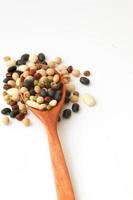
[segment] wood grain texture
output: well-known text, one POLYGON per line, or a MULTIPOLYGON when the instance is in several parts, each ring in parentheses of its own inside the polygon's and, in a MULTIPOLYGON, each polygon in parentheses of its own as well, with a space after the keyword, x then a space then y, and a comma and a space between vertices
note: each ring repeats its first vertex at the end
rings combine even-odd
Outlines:
POLYGON ((42 122, 45 127, 46 127, 47 131, 48 140, 50 152, 52 163, 55 181, 57 195, 57 199, 60 200, 75 200, 74 194, 73 190, 72 185, 67 167, 65 161, 61 145, 59 139, 57 131, 57 123, 59 115, 60 112, 62 107, 64 104, 65 95, 66 91, 64 84, 63 86, 62 93, 62 97, 60 101, 57 105, 56 107, 49 111, 40 111, 36 109, 29 107, 29 108, 42 122))

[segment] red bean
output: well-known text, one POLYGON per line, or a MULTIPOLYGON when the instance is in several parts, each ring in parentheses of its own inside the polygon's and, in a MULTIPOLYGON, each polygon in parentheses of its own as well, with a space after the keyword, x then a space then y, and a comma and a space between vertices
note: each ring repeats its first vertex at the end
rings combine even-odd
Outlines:
POLYGON ((8 84, 4 84, 3 89, 7 90, 11 88, 12 88, 12 86, 8 84))
POLYGON ((17 120, 22 121, 24 119, 25 115, 24 113, 19 113, 16 117, 17 120))

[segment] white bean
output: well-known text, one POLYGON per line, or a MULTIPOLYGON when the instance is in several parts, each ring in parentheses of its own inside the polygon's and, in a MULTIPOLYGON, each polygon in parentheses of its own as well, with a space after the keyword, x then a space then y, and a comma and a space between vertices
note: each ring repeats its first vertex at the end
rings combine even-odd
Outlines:
POLYGON ((29 62, 34 63, 38 60, 38 58, 36 54, 30 54, 29 58, 29 62))
POLYGON ((2 121, 4 125, 8 125, 10 121, 9 118, 10 117, 4 116, 2 119, 2 121))
POLYGON ((28 67, 27 65, 22 65, 18 66, 17 70, 24 72, 28 67))
POLYGON ((66 89, 71 92, 75 91, 75 87, 72 83, 68 83, 67 85, 66 83, 66 89))
POLYGON ((28 100, 27 102, 26 100, 26 104, 29 106, 34 108, 39 109, 39 104, 31 100, 28 100))
POLYGON ((16 88, 11 88, 7 90, 7 94, 11 96, 15 94, 19 95, 17 94, 19 94, 19 90, 16 88))
POLYGON ((55 107, 57 105, 57 101, 55 100, 51 100, 49 103, 50 106, 55 107))
POLYGON ((6 66, 9 67, 16 65, 16 61, 14 59, 10 59, 10 60, 6 62, 6 66))
POLYGON ((88 94, 86 94, 82 96, 82 98, 85 104, 91 107, 94 106, 95 106, 96 102, 95 98, 92 96, 88 94))

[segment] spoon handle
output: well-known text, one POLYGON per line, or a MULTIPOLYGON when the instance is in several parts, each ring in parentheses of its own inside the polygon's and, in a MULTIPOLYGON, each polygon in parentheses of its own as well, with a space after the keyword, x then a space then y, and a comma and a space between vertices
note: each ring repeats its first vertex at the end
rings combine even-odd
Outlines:
POLYGON ((58 200, 75 200, 74 194, 73 190, 72 185, 69 174, 65 161, 61 145, 61 143, 60 143, 57 131, 57 129, 56 125, 52 126, 47 127, 48 136, 48 140, 49 144, 50 152, 53 168, 54 175, 56 187, 57 197, 58 200))

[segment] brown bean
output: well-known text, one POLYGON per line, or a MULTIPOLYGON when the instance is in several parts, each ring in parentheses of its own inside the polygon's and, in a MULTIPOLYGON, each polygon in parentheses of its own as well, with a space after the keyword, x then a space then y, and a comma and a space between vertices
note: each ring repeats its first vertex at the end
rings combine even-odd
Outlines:
POLYGON ((12 86, 8 84, 4 84, 3 89, 7 90, 11 88, 12 88, 12 86))

